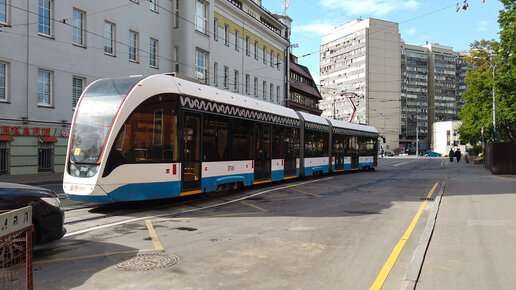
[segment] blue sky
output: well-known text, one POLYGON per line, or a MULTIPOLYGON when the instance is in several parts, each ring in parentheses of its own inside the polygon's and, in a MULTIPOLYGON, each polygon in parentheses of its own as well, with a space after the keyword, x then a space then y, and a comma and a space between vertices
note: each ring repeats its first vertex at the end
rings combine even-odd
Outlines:
MULTIPOLYGON (((503 7, 499 1, 487 0, 483 4, 481 0, 468 0, 468 9, 456 12, 457 2, 462 7, 464 0, 315 0, 291 0, 286 14, 293 19, 291 40, 291 44, 299 44, 298 48, 293 49, 293 53, 299 57, 299 63, 308 66, 314 78, 319 81, 319 56, 318 52, 322 37, 333 28, 358 18, 364 19, 371 17, 389 21, 398 22, 401 36, 406 43, 414 45, 424 45, 428 40, 428 43, 437 43, 453 47, 457 51, 467 51, 474 40, 489 39, 499 39, 498 33, 499 29, 497 21, 499 12, 503 7), (311 53, 313 54, 304 57, 300 56, 311 53)), ((262 5, 271 12, 282 13, 282 0, 263 0, 262 5)))

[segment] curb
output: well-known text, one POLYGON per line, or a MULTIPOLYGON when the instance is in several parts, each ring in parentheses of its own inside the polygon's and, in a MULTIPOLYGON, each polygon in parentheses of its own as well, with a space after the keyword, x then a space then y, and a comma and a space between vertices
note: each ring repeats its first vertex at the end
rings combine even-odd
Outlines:
POLYGON ((436 197, 429 216, 427 224, 421 236, 419 243, 414 252, 413 256, 406 273, 404 280, 402 281, 402 285, 401 289, 412 290, 416 288, 417 283, 423 264, 424 260, 435 226, 437 216, 442 197, 446 184, 446 182, 443 182, 436 197))

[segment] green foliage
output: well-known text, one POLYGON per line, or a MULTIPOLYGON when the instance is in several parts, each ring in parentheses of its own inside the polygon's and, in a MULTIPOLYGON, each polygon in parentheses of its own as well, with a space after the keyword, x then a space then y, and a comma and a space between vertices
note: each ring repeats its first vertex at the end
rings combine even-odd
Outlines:
POLYGON ((491 141, 497 138, 493 133, 493 87, 496 94, 496 128, 502 142, 516 142, 516 56, 515 52, 516 46, 516 5, 514 0, 502 0, 504 7, 500 12, 498 21, 500 25, 500 42, 482 40, 473 42, 470 46, 470 56, 466 59, 473 67, 465 79, 468 88, 464 93, 463 97, 466 101, 458 117, 464 122, 459 130, 461 139, 474 145, 481 140, 480 130, 484 127, 484 136, 486 141, 491 141), (495 69, 495 75, 493 79, 493 65, 495 69))

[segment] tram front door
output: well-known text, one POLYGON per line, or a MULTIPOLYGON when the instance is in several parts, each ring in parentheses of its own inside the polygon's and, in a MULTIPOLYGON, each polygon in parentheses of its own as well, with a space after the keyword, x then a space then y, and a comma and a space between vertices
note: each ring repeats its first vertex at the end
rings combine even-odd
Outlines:
POLYGON ((200 114, 186 113, 184 114, 183 151, 182 182, 182 195, 201 193, 201 152, 201 119, 200 114))
POLYGON ((254 179, 255 181, 263 181, 271 179, 271 126, 266 124, 259 124, 257 123, 254 125, 255 141, 254 179))

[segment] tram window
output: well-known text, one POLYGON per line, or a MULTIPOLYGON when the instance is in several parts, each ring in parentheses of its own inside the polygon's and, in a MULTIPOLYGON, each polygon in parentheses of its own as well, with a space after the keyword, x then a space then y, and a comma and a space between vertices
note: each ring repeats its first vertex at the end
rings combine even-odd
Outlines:
POLYGON ((375 143, 373 139, 369 138, 367 138, 366 141, 366 146, 367 154, 370 155, 375 155, 375 143))
POLYGON ((298 129, 292 128, 288 128, 286 129, 285 130, 285 139, 286 155, 287 159, 290 158, 297 158, 299 154, 299 133, 298 129))
POLYGON ((323 132, 310 130, 305 130, 305 157, 328 157, 328 141, 329 137, 327 132, 323 132))
POLYGON ((227 118, 212 115, 204 114, 203 139, 203 161, 217 161, 228 160, 228 123, 227 118))
POLYGON ((138 106, 130 115, 119 132, 109 156, 108 163, 105 175, 121 164, 130 163, 145 163, 168 162, 177 161, 178 157, 176 102, 176 96, 172 94, 164 94, 151 97, 138 106))
POLYGON ((281 159, 285 157, 284 135, 284 127, 277 126, 273 126, 272 131, 272 158, 275 159, 281 159))
POLYGON ((253 123, 249 121, 238 119, 233 119, 232 124, 232 146, 231 151, 233 155, 233 160, 249 160, 253 159, 254 148, 253 145, 253 123))

